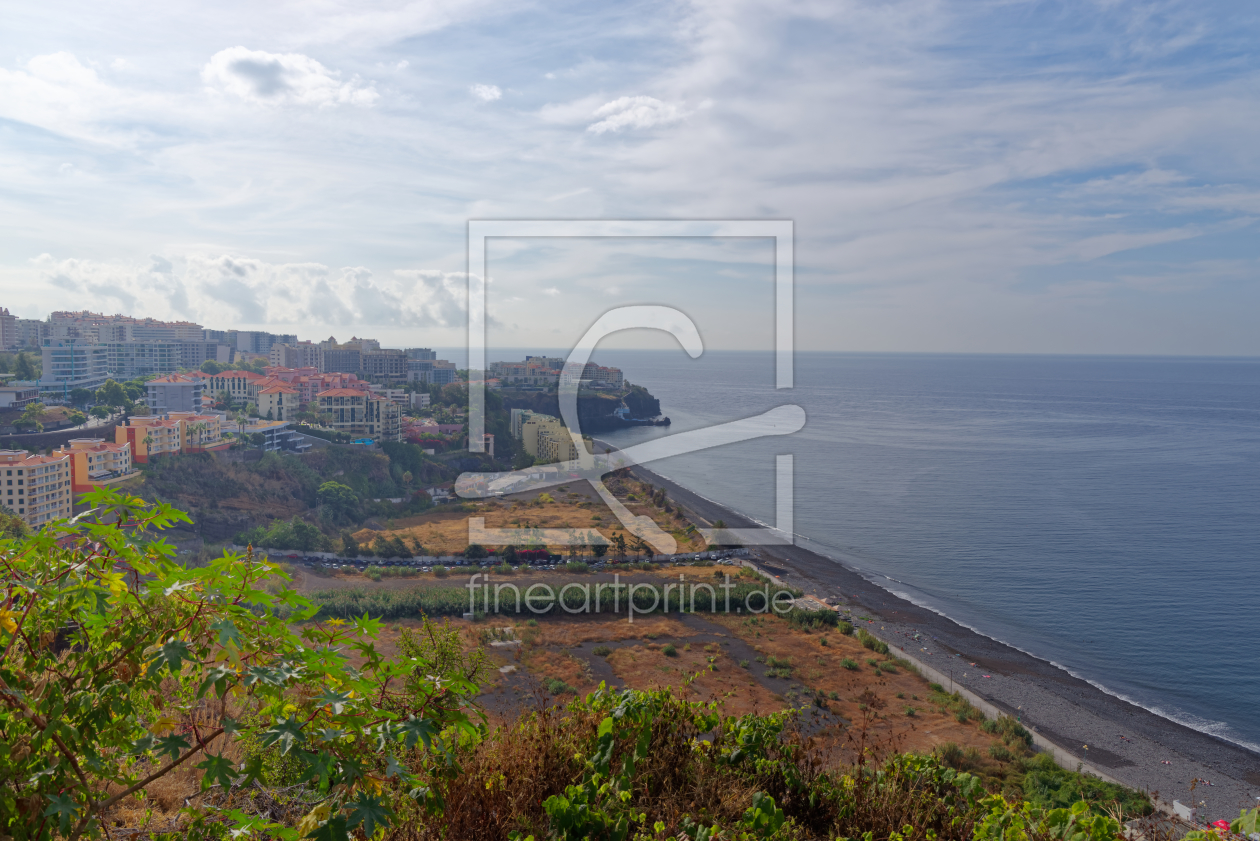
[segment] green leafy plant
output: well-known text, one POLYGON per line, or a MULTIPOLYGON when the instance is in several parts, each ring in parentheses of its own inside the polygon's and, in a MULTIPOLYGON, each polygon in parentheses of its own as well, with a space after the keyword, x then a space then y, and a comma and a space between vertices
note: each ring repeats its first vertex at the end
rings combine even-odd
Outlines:
POLYGON ((449 738, 476 739, 480 733, 467 710, 479 687, 463 673, 444 673, 439 665, 387 659, 377 651, 378 619, 311 621, 317 609, 287 586, 287 574, 251 554, 222 556, 203 567, 188 568, 176 562, 173 548, 152 533, 189 518, 167 505, 102 490, 85 495, 94 516, 50 525, 28 538, 0 540, 0 562, 5 574, 0 597, 0 739, 0 831, 20 840, 97 836, 109 811, 183 766, 201 770, 201 788, 244 789, 263 773, 258 753, 241 767, 231 759, 238 741, 250 740, 289 759, 317 795, 316 806, 294 830, 242 811, 195 805, 187 811, 190 823, 289 838, 361 827, 369 835, 390 822, 389 792, 403 792, 420 802, 429 797, 412 770, 431 761, 442 765, 449 738))

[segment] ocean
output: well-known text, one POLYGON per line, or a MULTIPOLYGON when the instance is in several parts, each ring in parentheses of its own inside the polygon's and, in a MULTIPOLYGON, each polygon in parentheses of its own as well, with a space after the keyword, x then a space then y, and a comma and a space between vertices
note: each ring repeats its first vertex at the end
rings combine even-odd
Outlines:
POLYGON ((797 353, 794 389, 775 391, 769 353, 716 351, 691 361, 683 352, 610 350, 596 353, 598 363, 617 366, 660 399, 672 427, 632 429, 599 436, 619 446, 745 417, 791 402, 804 407, 808 420, 802 432, 703 451, 649 465, 652 470, 762 523, 774 523, 774 454, 795 454, 795 529, 800 544, 859 569, 874 582, 985 634, 1059 665, 1102 689, 1195 728, 1260 751, 1260 359, 1233 359, 797 353))

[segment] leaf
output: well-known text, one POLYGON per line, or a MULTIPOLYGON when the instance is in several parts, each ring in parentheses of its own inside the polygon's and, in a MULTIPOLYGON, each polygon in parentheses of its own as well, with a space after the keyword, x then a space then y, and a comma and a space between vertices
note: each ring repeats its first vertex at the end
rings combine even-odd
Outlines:
POLYGON ((150 665, 150 670, 158 670, 163 664, 167 665, 172 675, 179 676, 183 661, 192 657, 188 643, 178 640, 172 639, 157 649, 157 655, 150 665))
POLYGON ((210 687, 214 686, 216 695, 221 698, 226 694, 228 678, 236 675, 235 669, 222 666, 216 666, 207 670, 206 675, 195 694, 198 699, 202 698, 210 687))
POLYGON ((405 776, 408 774, 407 769, 399 764, 393 755, 387 755, 387 767, 385 773, 386 778, 397 776, 405 776))
POLYGON ((62 794, 48 796, 50 804, 43 813, 44 817, 57 816, 62 834, 67 834, 73 821, 77 816, 78 809, 70 795, 62 794))
POLYGON ((240 788, 245 788, 255 781, 261 781, 264 775, 263 758, 261 754, 256 754, 248 759, 243 764, 241 770, 243 777, 237 781, 240 788))
POLYGON ((219 632, 219 645, 225 646, 232 642, 237 648, 241 647, 241 639, 239 631, 230 619, 224 618, 210 625, 210 628, 219 632))
POLYGON ((177 759, 183 751, 191 749, 191 744, 181 735, 168 735, 157 740, 154 750, 158 755, 168 754, 171 759, 177 759))
POLYGON ((349 841, 347 819, 337 815, 305 837, 321 841, 349 841))
POLYGON ((315 699, 316 706, 329 706, 333 713, 338 715, 342 713, 351 697, 351 693, 343 693, 334 691, 330 689, 325 689, 324 693, 315 699))
POLYGON ((348 828, 353 828, 362 824, 363 830, 369 838, 373 836, 378 826, 387 827, 394 816, 392 812, 383 801, 364 792, 360 792, 358 799, 350 805, 348 828))
POLYGON ((410 718, 399 727, 405 735, 405 746, 409 748, 414 747, 417 741, 423 741, 426 750, 430 747, 432 737, 439 730, 431 720, 418 718, 410 718))
POLYGON ((231 789, 235 777, 233 770, 232 763, 222 755, 216 756, 207 753, 205 761, 199 763, 194 767, 206 769, 202 780, 201 789, 207 789, 216 781, 225 790, 231 789))
POLYGON ((287 754, 295 745, 305 741, 305 735, 302 730, 302 722, 295 716, 279 719, 273 726, 261 734, 263 747, 267 747, 276 744, 280 744, 282 755, 287 754))

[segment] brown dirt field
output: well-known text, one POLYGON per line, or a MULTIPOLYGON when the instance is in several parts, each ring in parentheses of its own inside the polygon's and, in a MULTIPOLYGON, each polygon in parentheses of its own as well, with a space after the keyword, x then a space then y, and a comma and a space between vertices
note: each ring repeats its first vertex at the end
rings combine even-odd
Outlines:
MULTIPOLYGON (((894 664, 895 673, 876 674, 867 660, 885 661, 862 646, 854 637, 801 630, 774 616, 759 617, 756 624, 743 617, 712 615, 676 615, 628 621, 604 616, 539 618, 535 627, 513 622, 518 637, 525 640, 519 654, 495 652, 496 662, 517 666, 515 673, 498 676, 495 687, 482 696, 493 719, 500 720, 535 706, 541 685, 549 678, 562 680, 583 695, 604 682, 613 687, 651 688, 674 687, 692 701, 718 701, 726 714, 765 713, 794 707, 803 710, 802 727, 845 752, 848 735, 864 718, 866 742, 903 750, 926 752, 948 741, 985 753, 994 740, 973 721, 959 723, 950 711, 932 706, 927 682, 915 673, 894 664), (791 662, 791 677, 771 676, 769 666, 757 659, 791 662), (853 672, 839 666, 846 657, 861 664, 853 672), (604 656, 595 655, 594 648, 602 646, 613 650, 604 656), (666 644, 674 644, 676 657, 664 654, 666 644)), ((567 695, 552 700, 564 704, 567 695)))
MULTIPOLYGON (((523 495, 487 502, 465 503, 477 507, 474 512, 437 509, 433 511, 394 520, 394 528, 382 531, 364 528, 353 535, 360 544, 372 542, 379 534, 389 538, 399 534, 408 541, 419 540, 429 554, 448 555, 461 553, 468 545, 468 518, 483 517, 487 528, 577 529, 599 533, 608 538, 624 530, 613 513, 585 482, 575 482, 544 494, 523 495), (551 502, 540 501, 544 496, 550 496, 551 502)), ((668 513, 640 499, 625 499, 628 494, 642 495, 637 482, 626 482, 615 486, 623 492, 617 496, 634 515, 649 516, 663 529, 674 535, 679 552, 701 551, 706 547, 699 533, 689 536, 683 533, 688 524, 676 511, 668 513)), ((566 547, 554 546, 551 551, 562 552, 566 547)))

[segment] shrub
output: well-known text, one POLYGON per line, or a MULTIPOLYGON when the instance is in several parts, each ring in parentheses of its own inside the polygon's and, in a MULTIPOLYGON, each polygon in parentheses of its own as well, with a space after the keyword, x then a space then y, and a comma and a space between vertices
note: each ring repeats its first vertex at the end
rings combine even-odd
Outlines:
POLYGON ((612 653, 612 649, 608 646, 604 645, 600 645, 595 647, 592 652, 595 656, 606 657, 612 653))
POLYGON ((860 668, 859 664, 851 658, 845 658, 840 661, 841 667, 849 671, 857 670, 860 668))
POLYGON ((496 565, 492 568, 494 572, 503 575, 511 575, 515 571, 511 564, 505 562, 496 565))
POLYGON ((573 561, 565 563, 565 570, 570 573, 585 573, 589 572, 589 566, 585 562, 573 561))
POLYGON ((668 657, 677 657, 678 655, 676 647, 672 643, 664 645, 661 652, 668 657))
POLYGON ((449 577, 450 571, 447 567, 440 565, 435 565, 432 570, 434 575, 439 578, 444 578, 449 577))
MULTIPOLYGON (((305 826, 342 825, 370 813, 373 827, 390 824, 389 801, 419 790, 416 773, 427 774, 431 760, 411 749, 447 731, 476 736, 464 708, 480 689, 448 661, 413 664, 382 658, 374 646, 380 623, 370 620, 308 623, 299 634, 287 617, 312 619, 316 608, 287 587, 288 576, 252 554, 223 556, 202 567, 184 567, 167 544, 152 541, 152 532, 192 520, 169 506, 101 490, 84 495, 98 519, 52 523, 30 538, 0 540, 0 564, 6 569, 0 596, 0 673, 7 693, 0 715, 6 757, 0 765, 0 830, 29 840, 97 834, 103 817, 134 794, 147 791, 177 769, 200 770, 200 786, 245 789, 265 775, 262 754, 274 750, 301 779, 320 778, 326 786, 305 826), (229 758, 253 743, 243 767, 229 758)), ((192 820, 212 817, 220 833, 271 835, 283 828, 264 815, 214 810, 197 802, 189 807, 192 820)), ((462 651, 457 634, 434 628, 448 651, 462 651)))
POLYGON ((563 680, 556 678, 547 678, 544 682, 547 691, 553 695, 576 694, 576 689, 563 680))

